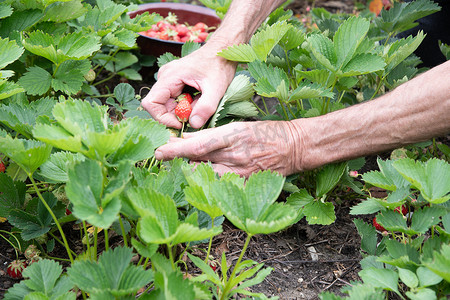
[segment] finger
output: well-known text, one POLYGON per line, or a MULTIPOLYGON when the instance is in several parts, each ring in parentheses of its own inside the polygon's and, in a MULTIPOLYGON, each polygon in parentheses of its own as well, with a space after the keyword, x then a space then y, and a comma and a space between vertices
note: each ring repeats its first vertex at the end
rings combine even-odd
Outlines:
POLYGON ((199 128, 203 126, 206 122, 215 112, 223 94, 215 88, 213 89, 208 88, 203 90, 201 95, 197 102, 193 103, 192 113, 189 120, 190 124, 193 128, 199 128))
POLYGON ((191 159, 196 159, 204 156, 219 149, 226 147, 223 139, 218 139, 208 134, 204 136, 199 136, 196 138, 185 139, 181 139, 175 142, 169 143, 159 147, 155 152, 155 156, 157 160, 170 160, 176 157, 185 157, 191 159))

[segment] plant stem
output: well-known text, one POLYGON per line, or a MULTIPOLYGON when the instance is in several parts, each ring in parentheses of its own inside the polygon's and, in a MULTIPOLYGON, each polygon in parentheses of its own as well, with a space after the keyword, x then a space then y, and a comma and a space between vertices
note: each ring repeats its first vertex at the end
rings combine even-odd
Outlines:
MULTIPOLYGON (((1 237, 12 246, 14 250, 16 255, 16 259, 18 260, 18 252, 15 245, 9 240, 4 236, 1 233, 0 236, 1 237)), ((1 230, 0 231, 1 232, 7 233, 9 234, 15 238, 18 243, 19 247, 20 245, 20 244, 17 239, 12 233, 1 230)))
POLYGON ((103 83, 108 81, 117 75, 116 73, 112 73, 112 75, 108 76, 108 77, 93 84, 91 85, 96 86, 103 83))
POLYGON ((152 168, 154 163, 156 159, 155 156, 153 156, 151 161, 150 162, 148 169, 149 173, 151 171, 151 167, 152 168))
POLYGON ((125 247, 128 247, 127 239, 125 230, 121 216, 119 214, 119 222, 121 229, 122 234, 125 247))
POLYGON ((263 116, 267 116, 267 114, 260 108, 259 107, 255 102, 253 99, 253 97, 251 100, 252 102, 259 111, 263 116))
POLYGON ((82 221, 83 226, 84 234, 85 235, 87 240, 86 242, 87 248, 87 252, 89 253, 89 257, 91 257, 90 250, 90 246, 89 235, 87 231, 86 222, 84 221, 82 221))
POLYGON ((248 235, 242 250, 237 262, 231 274, 223 291, 223 293, 220 298, 221 300, 226 299, 227 296, 229 292, 234 287, 230 286, 230 282, 233 280, 238 268, 246 250, 253 235, 252 234, 248 234, 248 235))
POLYGON ((283 112, 285 116, 286 121, 289 121, 289 117, 285 107, 284 108, 284 104, 281 100, 280 103, 280 104, 282 108, 283 112))
POLYGON ((108 251, 109 249, 109 242, 108 229, 104 228, 106 229, 103 229, 105 242, 105 251, 108 251))
MULTIPOLYGON (((53 238, 60 244, 63 246, 65 246, 64 242, 62 241, 58 238, 51 232, 49 230, 48 234, 53 238)), ((71 253, 75 256, 76 256, 76 253, 72 250, 70 248, 71 253)))
POLYGON ((266 115, 269 115, 270 113, 266 104, 264 97, 261 96, 261 99, 263 102, 264 107, 266 111, 266 115))
MULTIPOLYGON (((211 237, 209 241, 207 252, 205 260, 205 263, 208 264, 210 253, 210 252, 212 245, 212 241, 213 237, 211 237)), ((212 222, 211 229, 215 228, 214 227, 214 219, 212 219, 212 222)))
POLYGON ((66 237, 58 220, 54 213, 45 200, 37 187, 36 183, 33 178, 31 173, 27 175, 30 179, 36 191, 39 198, 42 202, 52 217, 57 227, 60 232, 62 238, 71 263, 75 262, 74 261, 71 251, 71 250, 68 244, 66 237))
POLYGON ((170 244, 166 244, 167 246, 169 257, 172 267, 173 270, 177 269, 175 267, 173 255, 172 250, 172 246, 171 248, 170 244))
MULTIPOLYGON (((94 253, 97 258, 97 251, 98 235, 98 229, 95 225, 94 230, 94 243, 93 245, 94 249, 94 253)), ((89 235, 88 238, 89 240, 89 235)))

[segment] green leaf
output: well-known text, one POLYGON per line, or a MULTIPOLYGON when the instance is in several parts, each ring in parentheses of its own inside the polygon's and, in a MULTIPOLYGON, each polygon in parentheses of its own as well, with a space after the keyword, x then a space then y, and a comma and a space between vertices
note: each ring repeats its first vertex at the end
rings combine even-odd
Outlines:
POLYGON ((25 48, 32 53, 47 58, 55 64, 58 65, 67 60, 82 60, 87 58, 100 49, 99 36, 93 33, 86 34, 81 31, 67 34, 58 40, 54 39, 51 35, 38 30, 29 34, 27 38, 23 39, 22 43, 25 48))
POLYGON ((124 188, 128 178, 123 178, 117 183, 112 179, 109 181, 117 186, 108 189, 108 186, 104 192, 103 187, 104 176, 100 164, 94 161, 86 159, 85 161, 79 162, 69 169, 68 175, 69 179, 65 189, 67 196, 73 205, 73 214, 79 219, 88 221, 92 225, 102 228, 109 228, 116 219, 121 207, 121 204, 118 195, 124 188))
POLYGON ((135 93, 134 89, 130 84, 126 83, 119 83, 114 89, 114 95, 119 103, 124 106, 126 103, 131 101, 135 99, 135 93))
POLYGON ((398 40, 389 45, 388 46, 388 50, 385 56, 386 65, 386 69, 385 73, 389 73, 397 66, 402 62, 416 50, 425 38, 423 31, 419 31, 415 37, 409 36, 405 39, 398 40))
POLYGON ((251 46, 252 45, 246 44, 241 44, 237 45, 234 45, 222 50, 218 53, 218 55, 226 59, 231 61, 246 62, 252 62, 258 59, 257 55, 251 46))
POLYGON ((377 245, 377 236, 375 228, 372 226, 359 219, 354 219, 353 221, 357 228, 359 234, 361 238, 361 249, 366 252, 370 255, 376 255, 377 245))
POLYGON ((281 69, 277 67, 272 67, 272 65, 266 65, 264 62, 256 61, 249 64, 249 71, 251 74, 257 81, 255 88, 256 91, 259 95, 267 97, 276 97, 280 98, 285 101, 289 98, 287 94, 289 81, 288 75, 281 69))
POLYGON ((328 89, 323 88, 323 87, 318 84, 314 83, 303 82, 298 85, 298 86, 294 91, 290 92, 289 101, 291 103, 300 99, 304 99, 322 97, 327 97, 332 98, 334 97, 334 93, 333 93, 328 89))
POLYGON ((385 228, 386 230, 391 231, 395 231, 406 232, 408 229, 408 227, 405 220, 402 215, 396 212, 389 210, 390 211, 385 211, 377 215, 377 222, 385 228))
POLYGON ((399 277, 402 282, 406 284, 409 288, 415 288, 418 286, 419 282, 419 280, 415 273, 407 269, 399 268, 398 269, 399 277))
POLYGON ((51 152, 52 147, 48 145, 38 141, 33 140, 13 139, 9 136, 3 137, 0 136, 0 151, 9 157, 21 167, 28 175, 33 174, 35 170, 47 160, 51 152))
POLYGON ((14 11, 12 15, 5 19, 1 21, 0 30, 0 36, 5 38, 9 36, 13 32, 17 31, 19 32, 24 31, 28 29, 35 24, 40 21, 44 14, 41 9, 28 9, 26 10, 18 11, 14 11))
POLYGON ((268 27, 267 27, 253 35, 250 41, 250 45, 251 45, 257 57, 261 61, 265 61, 273 49, 280 41, 289 30, 293 26, 284 21, 282 22, 278 22, 268 27))
POLYGON ((304 207, 303 212, 305 215, 308 224, 313 224, 328 225, 334 222, 336 218, 333 204, 329 202, 324 202, 317 200, 312 202, 304 207))
POLYGON ((377 199, 372 198, 368 198, 368 199, 364 201, 359 203, 351 208, 350 213, 351 215, 370 214, 375 213, 383 209, 385 207, 377 201, 377 199))
POLYGON ((59 23, 63 23, 80 17, 84 15, 87 11, 87 10, 83 5, 80 0, 73 0, 75 1, 63 2, 58 2, 50 6, 46 11, 45 18, 44 16, 43 21, 49 21, 59 23))
POLYGON ((50 98, 41 98, 41 99, 34 101, 29 104, 25 102, 21 103, 17 103, 13 102, 6 105, 0 105, 0 122, 12 129, 28 138, 32 138, 32 128, 36 123, 36 119, 41 116, 51 116, 51 110, 56 102, 50 98))
POLYGON ((34 95, 42 95, 48 91, 51 85, 52 77, 50 73, 40 67, 35 66, 27 68, 26 73, 18 79, 18 84, 24 88, 27 94, 34 95))
POLYGON ((2 69, 9 64, 20 58, 24 51, 23 47, 18 46, 16 42, 14 41, 9 41, 9 38, 3 39, 0 38, 0 69, 2 69))
POLYGON ((358 54, 351 59, 342 69, 342 76, 354 76, 366 74, 376 72, 384 69, 386 65, 382 57, 372 54, 365 53, 361 54, 358 54))
POLYGON ((108 45, 117 46, 119 49, 128 50, 134 47, 136 42, 137 34, 127 29, 123 28, 119 30, 118 30, 113 33, 109 33, 103 38, 102 43, 108 45))
POLYGON ((8 81, 5 82, 1 83, 0 84, 0 100, 5 99, 12 96, 25 91, 23 88, 16 84, 8 81))
POLYGON ((448 45, 439 41, 439 47, 442 53, 443 53, 447 60, 450 60, 450 45, 448 45))
POLYGON ((196 43, 191 41, 188 41, 182 45, 181 52, 181 57, 184 57, 197 50, 201 47, 201 45, 200 43, 196 43))
POLYGON ((253 86, 250 82, 249 78, 244 75, 237 75, 232 81, 228 87, 217 108, 215 113, 212 117, 209 126, 210 128, 215 127, 218 121, 224 118, 229 114, 231 114, 229 110, 224 113, 222 111, 231 105, 235 103, 241 103, 248 100, 252 97, 254 93, 253 86))
POLYGON ((222 284, 220 279, 217 273, 207 264, 204 261, 197 257, 189 253, 187 253, 188 256, 195 265, 202 270, 203 273, 207 275, 208 280, 215 284, 219 286, 222 284))
POLYGON ((392 32, 396 34, 414 27, 418 25, 418 23, 413 23, 417 20, 440 10, 439 4, 429 0, 420 0, 406 3, 395 2, 393 6, 388 10, 382 10, 378 18, 375 19, 375 24, 382 30, 386 32, 392 32))
POLYGON ((60 299, 61 296, 69 296, 69 298, 63 298, 66 299, 75 299, 75 294, 68 291, 74 287, 74 284, 68 280, 67 276, 61 276, 62 272, 62 268, 56 261, 44 259, 30 265, 24 270, 23 275, 26 279, 22 282, 29 290, 39 292, 51 299, 60 299))
POLYGON ((433 260, 427 260, 423 262, 426 267, 433 272, 443 278, 448 282, 450 282, 450 245, 444 243, 439 251, 433 251, 433 260))
POLYGON ((402 176, 412 184, 416 188, 420 190, 423 197, 428 201, 432 203, 443 203, 450 199, 450 164, 442 160, 434 158, 425 163, 419 162, 415 162, 411 159, 401 159, 394 162, 394 166, 402 176))
POLYGON ((425 299, 430 300, 437 300, 436 293, 434 290, 426 288, 422 288, 414 291, 408 291, 405 293, 408 298, 408 299, 415 300, 421 300, 425 299))
POLYGON ((399 294, 398 287, 397 288, 398 280, 398 275, 395 271, 387 269, 379 269, 372 268, 368 269, 364 269, 357 274, 362 278, 364 282, 376 287, 379 287, 390 291, 394 291, 395 293, 399 294))
POLYGON ((411 220, 411 229, 418 234, 425 234, 432 226, 437 225, 440 221, 440 217, 444 216, 447 212, 445 209, 435 206, 431 207, 424 207, 421 209, 415 209, 414 213, 411 220))
POLYGON ((211 188, 211 192, 215 200, 225 215, 234 225, 250 234, 269 233, 278 231, 289 225, 296 219, 297 215, 290 206, 274 203, 282 189, 285 180, 281 175, 267 171, 251 174, 244 188, 241 184, 237 185, 229 181, 222 180, 214 182, 211 188))
POLYGON ((106 251, 100 256, 98 262, 90 261, 77 261, 69 268, 67 272, 71 281, 78 287, 94 296, 96 294, 107 295, 105 299, 115 298, 119 298, 135 292, 153 280, 153 271, 131 264, 131 260, 133 256, 132 249, 124 247, 117 247, 112 250, 106 251))
POLYGON ((152 157, 156 148, 164 144, 169 140, 170 132, 162 125, 155 121, 150 119, 146 120, 135 117, 133 118, 129 118, 122 122, 123 126, 127 126, 128 130, 123 143, 116 152, 111 155, 108 159, 113 163, 117 163, 122 160, 129 160, 134 162, 152 157))
POLYGON ((10 16, 13 12, 13 11, 10 5, 5 3, 1 3, 3 4, 0 4, 0 19, 6 18, 6 17, 10 16))
POLYGON ((49 159, 42 165, 41 164, 39 175, 40 175, 49 180, 55 182, 66 182, 69 180, 68 175, 68 171, 70 167, 77 162, 84 161, 84 156, 78 153, 75 154, 70 152, 57 152, 50 155, 49 159))
POLYGON ((347 63, 351 61, 357 49, 365 37, 369 29, 370 23, 369 21, 363 18, 357 17, 353 16, 355 17, 351 17, 342 23, 339 28, 335 34, 333 39, 335 52, 337 58, 336 65, 335 65, 337 69, 340 69, 347 65, 347 63))
POLYGON ((60 91, 68 95, 76 94, 80 91, 84 80, 84 73, 80 70, 80 65, 77 61, 71 60, 65 60, 60 66, 55 73, 51 83, 52 88, 56 91, 60 91))
POLYGON ((422 267, 417 268, 416 273, 419 280, 420 286, 421 287, 426 287, 435 285, 440 283, 443 279, 442 277, 433 272, 429 269, 421 266, 422 267))
POLYGON ((312 34, 308 39, 308 49, 322 66, 334 73, 336 70, 335 66, 337 61, 337 57, 335 52, 333 43, 330 39, 325 36, 321 34, 312 34))
POLYGON ((13 209, 19 209, 23 208, 24 203, 25 199, 26 186, 24 182, 18 181, 13 182, 13 179, 4 173, 0 173, 0 217, 7 218, 13 209))
POLYGON ((336 164, 331 164, 327 165, 322 169, 321 169, 317 175, 316 197, 319 198, 331 191, 336 185, 338 183, 347 167, 347 163, 338 163, 336 164))

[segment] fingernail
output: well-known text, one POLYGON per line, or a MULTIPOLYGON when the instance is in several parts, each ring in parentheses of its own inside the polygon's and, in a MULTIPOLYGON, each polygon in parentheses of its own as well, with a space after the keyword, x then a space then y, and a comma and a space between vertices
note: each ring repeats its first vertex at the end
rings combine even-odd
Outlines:
POLYGON ((202 118, 197 115, 194 116, 190 118, 190 123, 193 128, 200 128, 203 124, 204 123, 202 119, 202 118))
POLYGON ((156 152, 155 150, 155 159, 158 160, 163 160, 164 156, 163 158, 163 153, 161 151, 157 150, 156 152))

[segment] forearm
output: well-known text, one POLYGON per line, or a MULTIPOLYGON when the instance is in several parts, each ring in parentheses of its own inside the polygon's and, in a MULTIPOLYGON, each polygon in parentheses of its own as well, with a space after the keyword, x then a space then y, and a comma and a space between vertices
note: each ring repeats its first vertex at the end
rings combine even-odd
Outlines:
POLYGON ((262 0, 234 0, 230 6, 228 11, 222 23, 209 40, 207 44, 216 46, 217 48, 222 49, 232 45, 248 42, 256 30, 269 14, 280 5, 286 1, 284 0, 276 0, 272 1, 262 0))
POLYGON ((393 91, 375 100, 370 101, 319 117, 307 119, 301 119, 293 121, 297 143, 295 147, 301 149, 296 164, 299 171, 315 168, 328 163, 345 160, 397 148, 401 146, 426 140, 432 137, 440 136, 450 132, 450 60, 400 86, 393 91))

